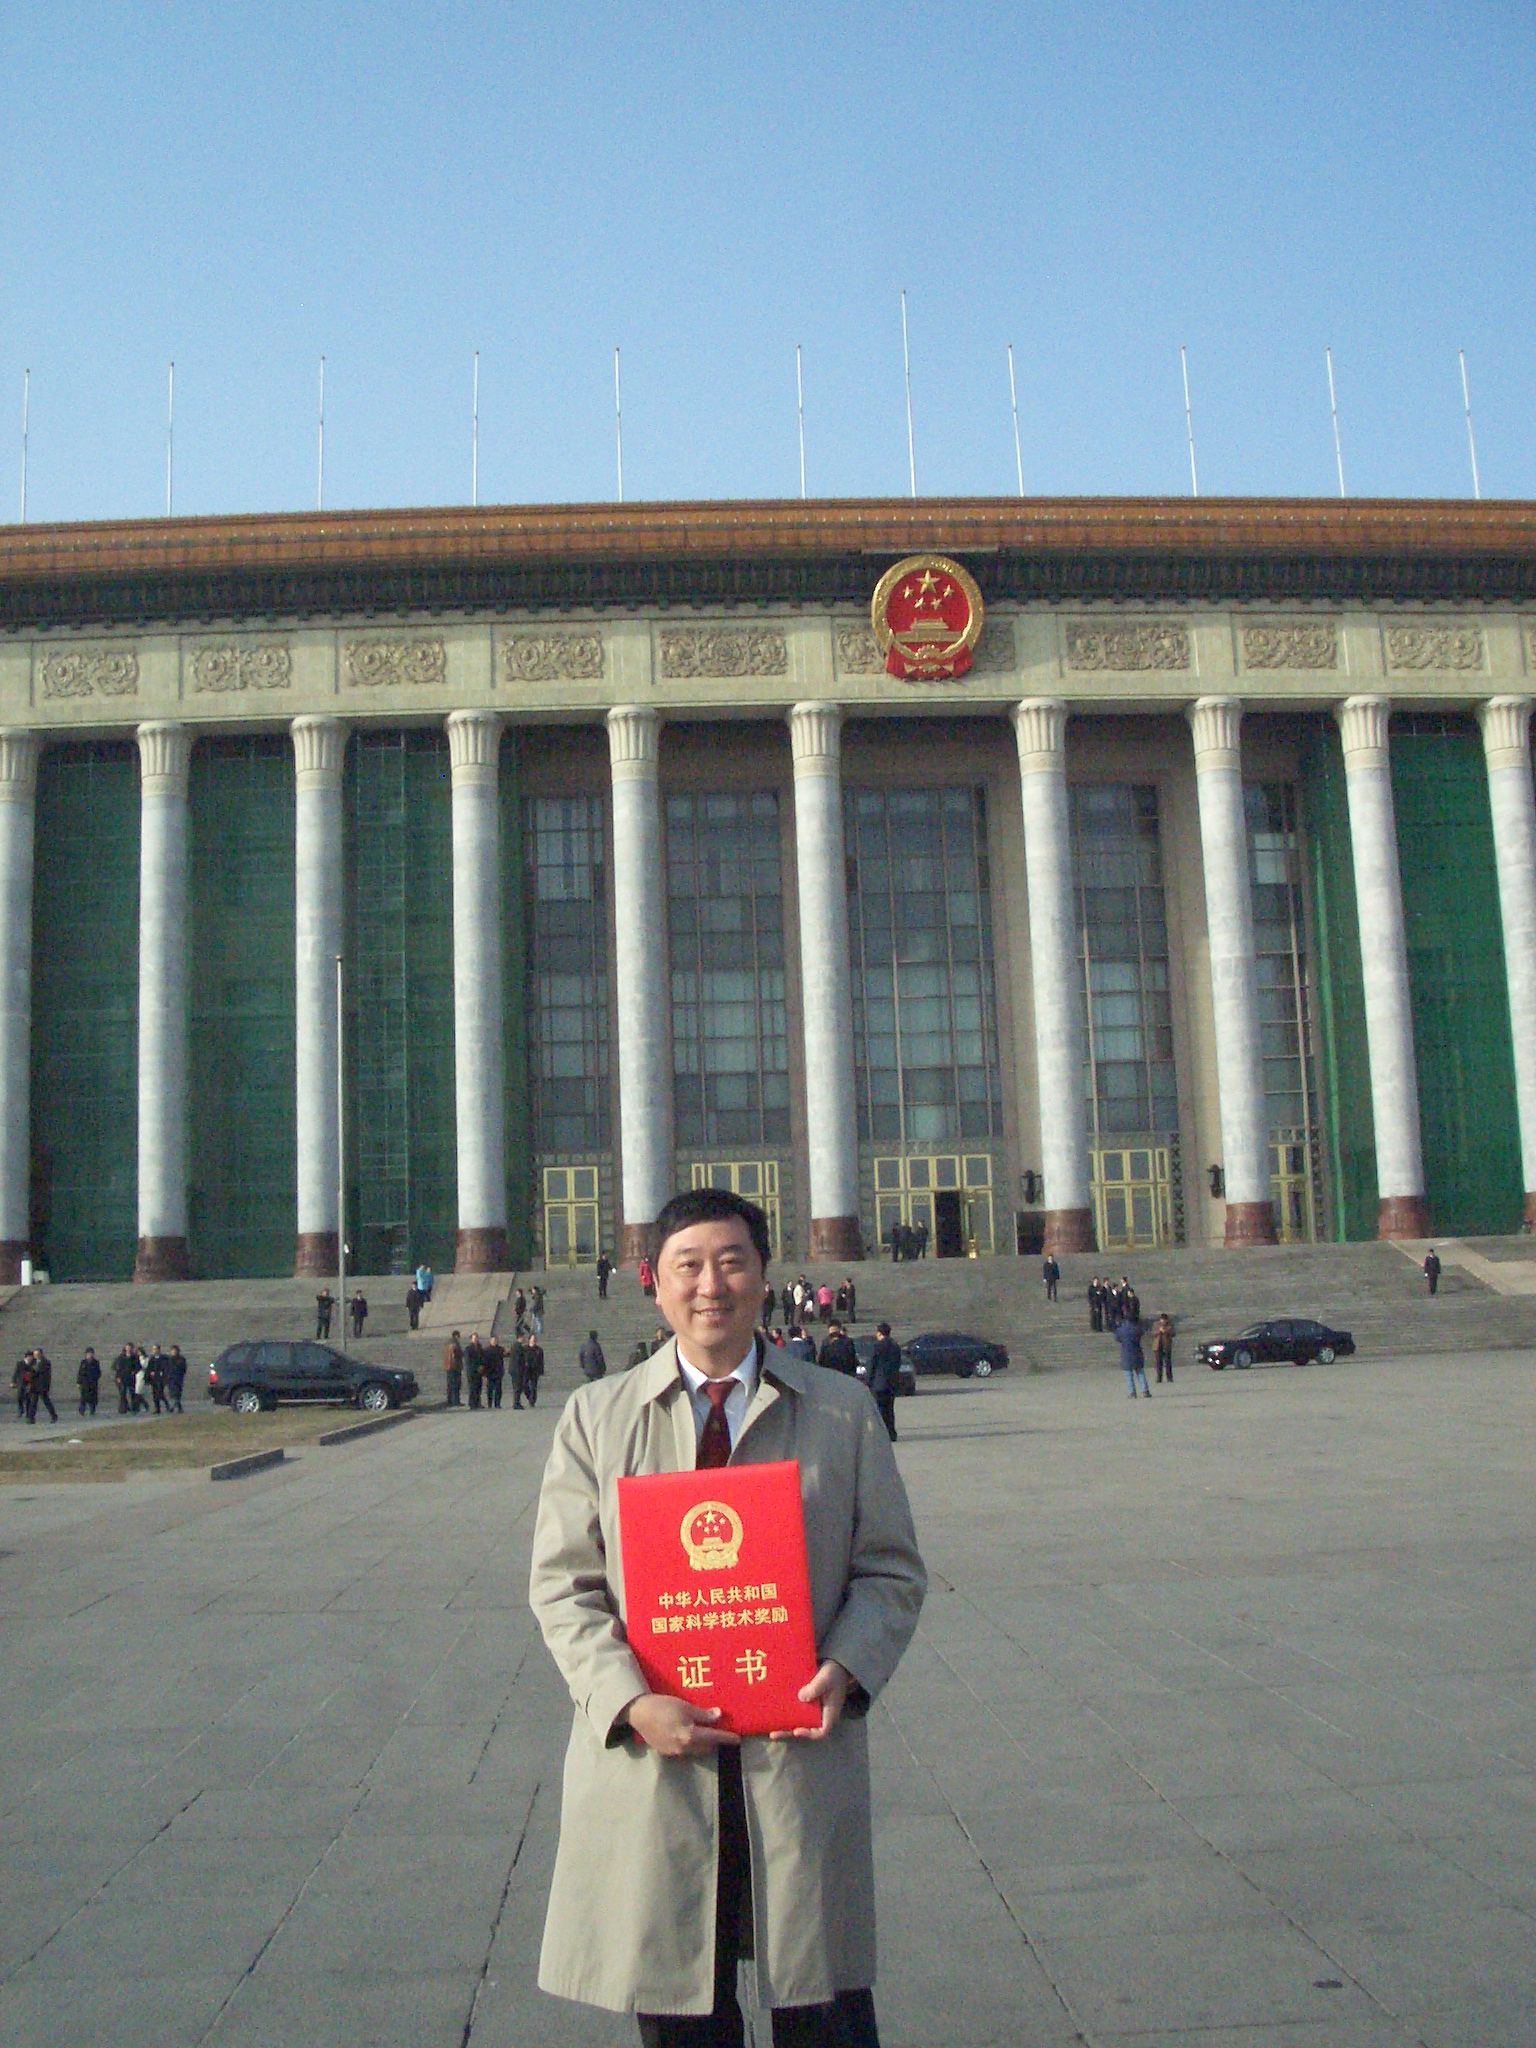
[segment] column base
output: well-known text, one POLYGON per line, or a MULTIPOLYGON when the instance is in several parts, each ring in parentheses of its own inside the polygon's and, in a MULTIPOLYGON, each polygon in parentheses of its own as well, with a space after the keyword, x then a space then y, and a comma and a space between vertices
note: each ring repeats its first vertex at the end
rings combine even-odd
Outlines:
POLYGON ((191 1277, 187 1240, 184 1236, 141 1237, 137 1241, 133 1280, 138 1283, 185 1281, 191 1277))
POLYGON ((1229 1202, 1225 1206, 1224 1244, 1228 1247, 1268 1245, 1278 1242, 1273 1205, 1270 1201, 1244 1202, 1229 1202))
POLYGON ((651 1259, 653 1251, 654 1223, 631 1224, 627 1222, 622 1226, 618 1261, 621 1266, 635 1266, 643 1259, 651 1259))
POLYGON ((849 1263, 862 1261, 864 1255, 860 1222, 858 1215, 811 1218, 809 1232, 808 1259, 813 1262, 849 1263))
POLYGON ((510 1259, 505 1226, 460 1228, 456 1234, 455 1273, 482 1273, 510 1271, 510 1259))
POLYGON ((1086 1208, 1076 1209, 1048 1209, 1044 1211, 1043 1253, 1058 1255, 1066 1253, 1089 1253, 1097 1250, 1092 1209, 1086 1208))
POLYGON ((23 1240, 0 1241, 0 1284, 20 1285, 22 1261, 30 1256, 31 1250, 30 1242, 23 1240))
POLYGON ((1528 1191, 1524 1193, 1523 1226, 1527 1232, 1536 1232, 1536 1192, 1528 1191))
POLYGON ((1379 1203, 1377 1233, 1378 1239, 1426 1239, 1431 1235, 1426 1199, 1421 1195, 1382 1198, 1379 1203))
POLYGON ((331 1277, 339 1273, 337 1232, 300 1232, 296 1239, 294 1274, 295 1278, 312 1277, 331 1277))

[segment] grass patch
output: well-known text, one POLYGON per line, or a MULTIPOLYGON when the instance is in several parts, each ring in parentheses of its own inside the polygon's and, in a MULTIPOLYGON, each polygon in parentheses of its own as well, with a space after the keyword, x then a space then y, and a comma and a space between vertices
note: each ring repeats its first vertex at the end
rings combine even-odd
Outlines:
POLYGON ((361 1418, 354 1409, 326 1404, 285 1406, 274 1413, 240 1417, 222 1408, 180 1416, 140 1417, 93 1429, 78 1445, 55 1438, 24 1449, 0 1451, 0 1485, 63 1482, 101 1483, 121 1480, 134 1473, 205 1467, 229 1458, 278 1447, 293 1448, 308 1444, 321 1434, 361 1418))

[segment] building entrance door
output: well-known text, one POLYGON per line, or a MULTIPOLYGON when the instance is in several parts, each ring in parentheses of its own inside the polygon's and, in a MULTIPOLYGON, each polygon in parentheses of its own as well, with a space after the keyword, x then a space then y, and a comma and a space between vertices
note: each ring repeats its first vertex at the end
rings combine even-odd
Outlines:
POLYGON ((958 1191, 944 1190, 934 1195, 935 1224, 934 1229, 935 1255, 942 1259, 965 1256, 964 1199, 958 1191))
POLYGON ((781 1211, 779 1181, 779 1162, 775 1160, 693 1162, 690 1171, 692 1188, 714 1187, 732 1191, 757 1204, 767 1216, 773 1256, 776 1260, 781 1254, 781 1211))
POLYGON ((1093 1178, 1092 1188, 1098 1244, 1101 1250, 1142 1248, 1170 1243, 1173 1239, 1172 1214, 1172 1180, 1170 1150, 1166 1144, 1131 1144, 1124 1147, 1093 1148, 1091 1154, 1093 1178))
POLYGON ((548 1167, 543 1170, 544 1262, 546 1269, 594 1264, 598 1253, 598 1171, 596 1167, 548 1167))
POLYGON ((1272 1136, 1270 1145, 1272 1198, 1278 1238, 1282 1242, 1312 1242, 1315 1237, 1313 1188, 1308 1137, 1304 1131, 1283 1131, 1272 1136))
POLYGON ((891 1225, 925 1226, 935 1256, 961 1256, 994 1251, 992 1160, 989 1155, 910 1155, 874 1159, 877 1232, 882 1246, 889 1247, 891 1225))

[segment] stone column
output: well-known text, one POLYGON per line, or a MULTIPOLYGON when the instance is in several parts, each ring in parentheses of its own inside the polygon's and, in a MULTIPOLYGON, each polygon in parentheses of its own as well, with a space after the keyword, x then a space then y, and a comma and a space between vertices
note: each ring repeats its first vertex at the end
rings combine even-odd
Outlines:
POLYGON ((659 717, 648 707, 620 705, 607 714, 612 784, 617 1026, 619 1063, 623 1225, 620 1258, 632 1262, 648 1254, 651 1225, 674 1190, 672 1079, 667 1016, 665 895, 663 887, 659 775, 659 717))
POLYGON ((1045 1250, 1057 1253, 1092 1251, 1095 1245, 1084 1090, 1085 1052, 1082 1013, 1082 972, 1073 882, 1065 751, 1068 706, 1058 699, 1021 701, 1013 712, 1021 774, 1045 1215, 1045 1250))
POLYGON ((187 943, 189 844, 187 791, 192 735, 178 723, 145 723, 137 728, 141 773, 140 908, 138 1059, 138 1230, 134 1277, 136 1281, 180 1280, 189 1277, 187 1228, 188 1010, 187 943))
POLYGON ((1271 1189, 1268 1120, 1264 1086, 1247 828, 1241 769, 1241 704, 1230 697, 1200 698, 1189 712, 1195 750, 1226 1197, 1225 1240, 1227 1246, 1274 1243, 1276 1232, 1271 1189))
POLYGON ((490 711, 457 711, 447 717, 452 783, 453 899, 458 1220, 455 1269, 461 1272, 505 1271, 509 1262, 506 1227, 505 1090, 499 768, 502 716, 490 711))
POLYGON ((802 701, 789 714, 795 786, 795 817, 810 1183, 809 1258, 842 1263, 861 1258, 848 911, 840 751, 841 707, 802 701))
POLYGON ((1507 696, 1490 699, 1481 709, 1502 922, 1523 1167, 1525 1221, 1528 1228, 1536 1228, 1536 793, 1533 788, 1529 735, 1531 699, 1507 696))
POLYGON ((39 748, 35 734, 7 730, 0 733, 0 1282, 17 1284, 22 1261, 31 1251, 30 1186, 30 1050, 32 995, 32 921, 36 770, 39 748))
POLYGON ((1344 701, 1337 714, 1343 740, 1361 952, 1379 1197, 1378 1237, 1418 1239, 1428 1234, 1408 967, 1389 752, 1390 699, 1359 695, 1344 701))
POLYGON ((335 962, 343 944, 343 829, 342 790, 346 729, 339 720, 305 715, 292 721, 296 776, 295 845, 296 1011, 295 1049, 297 1200, 296 1277, 333 1275, 337 1272, 338 1158, 337 1154, 335 962))

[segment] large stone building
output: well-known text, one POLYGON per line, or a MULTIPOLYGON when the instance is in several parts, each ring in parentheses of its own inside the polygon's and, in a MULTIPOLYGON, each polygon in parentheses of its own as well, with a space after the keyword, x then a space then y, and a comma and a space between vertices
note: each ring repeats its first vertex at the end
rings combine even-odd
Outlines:
POLYGON ((1528 724, 1536 654, 1536 507, 1507 505, 1176 501, 714 504, 236 518, 6 530, 0 550, 0 1269, 31 1255, 57 1278, 328 1271, 338 1216, 335 956, 346 961, 347 1232, 362 1270, 564 1262, 635 1243, 674 1186, 721 1179, 766 1202, 786 1256, 852 1258, 901 1220, 926 1222, 942 1253, 1515 1229, 1536 1203, 1536 850, 1528 724), (973 667, 956 680, 902 681, 883 671, 869 597, 894 559, 931 549, 968 567, 987 605, 973 667))

